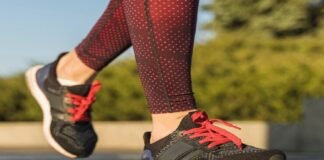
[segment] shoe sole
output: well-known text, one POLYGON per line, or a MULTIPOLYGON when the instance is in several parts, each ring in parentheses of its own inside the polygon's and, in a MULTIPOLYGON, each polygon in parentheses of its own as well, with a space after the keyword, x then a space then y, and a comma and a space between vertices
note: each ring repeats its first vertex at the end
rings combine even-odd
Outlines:
POLYGON ((52 136, 50 130, 50 126, 52 119, 50 108, 50 104, 46 97, 39 87, 36 80, 36 72, 44 66, 40 65, 32 67, 25 72, 25 77, 27 85, 31 93, 38 103, 43 113, 43 130, 45 137, 50 145, 57 151, 67 157, 72 158, 77 158, 77 156, 67 151, 58 144, 52 136))

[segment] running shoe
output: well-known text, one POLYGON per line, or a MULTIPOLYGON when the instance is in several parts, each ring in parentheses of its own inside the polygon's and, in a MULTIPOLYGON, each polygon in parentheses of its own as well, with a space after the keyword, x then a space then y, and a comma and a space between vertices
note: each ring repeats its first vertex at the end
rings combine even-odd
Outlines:
POLYGON ((147 131, 144 135, 144 142, 145 144, 144 151, 141 158, 143 160, 285 160, 286 158, 285 154, 278 150, 262 150, 242 143, 240 139, 233 134, 215 125, 214 122, 218 122, 230 127, 239 128, 227 122, 217 119, 209 120, 207 114, 203 112, 198 111, 196 112, 192 112, 185 116, 176 130, 166 137, 154 143, 150 144, 151 133, 147 131))
POLYGON ((65 54, 61 54, 57 60, 44 66, 36 66, 31 68, 25 73, 26 77, 26 81, 29 89, 41 108, 43 113, 43 131, 46 139, 53 148, 62 154, 70 158, 87 157, 92 154, 97 142, 97 136, 91 122, 91 106, 95 99, 95 95, 101 87, 100 83, 96 81, 91 84, 71 86, 62 86, 57 80, 56 71, 56 67, 59 60, 65 54))

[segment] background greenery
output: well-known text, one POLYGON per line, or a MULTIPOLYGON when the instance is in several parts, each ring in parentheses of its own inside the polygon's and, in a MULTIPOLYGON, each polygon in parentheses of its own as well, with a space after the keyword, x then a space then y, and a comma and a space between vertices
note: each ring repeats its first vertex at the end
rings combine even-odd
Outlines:
MULTIPOLYGON (((302 105, 305 98, 324 97, 324 58, 322 14, 319 1, 297 0, 216 0, 204 8, 215 15, 215 19, 206 25, 206 30, 217 33, 215 38, 203 44, 196 44, 194 54, 192 71, 194 91, 200 108, 207 111, 213 117, 235 120, 263 120, 277 122, 290 122, 299 120, 302 115, 302 105)), ((139 81, 135 61, 131 58, 121 60, 113 64, 102 72, 98 78, 103 83, 103 87, 94 106, 94 120, 146 120, 150 119, 145 100, 143 96, 143 90, 139 81)), ((31 97, 25 85, 23 75, 16 75, 8 78, 0 78, 0 121, 41 120, 41 113, 36 103, 31 97)))

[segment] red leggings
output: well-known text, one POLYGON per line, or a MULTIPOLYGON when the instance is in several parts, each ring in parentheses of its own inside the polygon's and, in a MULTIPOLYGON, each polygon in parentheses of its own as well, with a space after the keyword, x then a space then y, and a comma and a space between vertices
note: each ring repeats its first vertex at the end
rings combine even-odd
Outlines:
POLYGON ((188 110, 196 108, 195 99, 193 95, 191 83, 191 73, 190 75, 192 54, 196 25, 198 6, 199 0, 111 0, 109 6, 88 35, 76 48, 79 58, 88 66, 95 70, 99 71, 106 66, 130 46, 134 47, 136 60, 140 77, 149 106, 151 113, 168 113, 188 110))

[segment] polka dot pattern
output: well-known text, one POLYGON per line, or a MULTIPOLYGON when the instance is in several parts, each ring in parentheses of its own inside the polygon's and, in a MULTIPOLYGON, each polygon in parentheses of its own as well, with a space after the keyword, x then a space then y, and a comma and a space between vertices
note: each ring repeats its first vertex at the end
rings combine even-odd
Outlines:
POLYGON ((88 35, 76 48, 79 58, 88 66, 93 69, 98 71, 102 69, 106 66, 112 61, 119 55, 131 46, 131 42, 125 17, 122 2, 122 0, 111 0, 107 8, 101 17, 97 22, 88 35))
POLYGON ((149 105, 151 113, 162 113, 182 111, 195 108, 195 101, 192 90, 191 83, 191 77, 190 73, 192 53, 196 24, 198 0, 124 0, 124 5, 125 13, 131 37, 132 43, 134 47, 136 59, 140 76, 149 105))
POLYGON ((108 8, 88 35, 80 44, 76 49, 81 60, 90 67, 96 70, 100 70, 104 67, 131 45, 133 45, 140 78, 144 88, 144 92, 148 102, 151 113, 166 113, 182 111, 196 108, 195 100, 192 92, 190 71, 193 46, 196 24, 197 13, 199 0, 111 0, 108 8))

